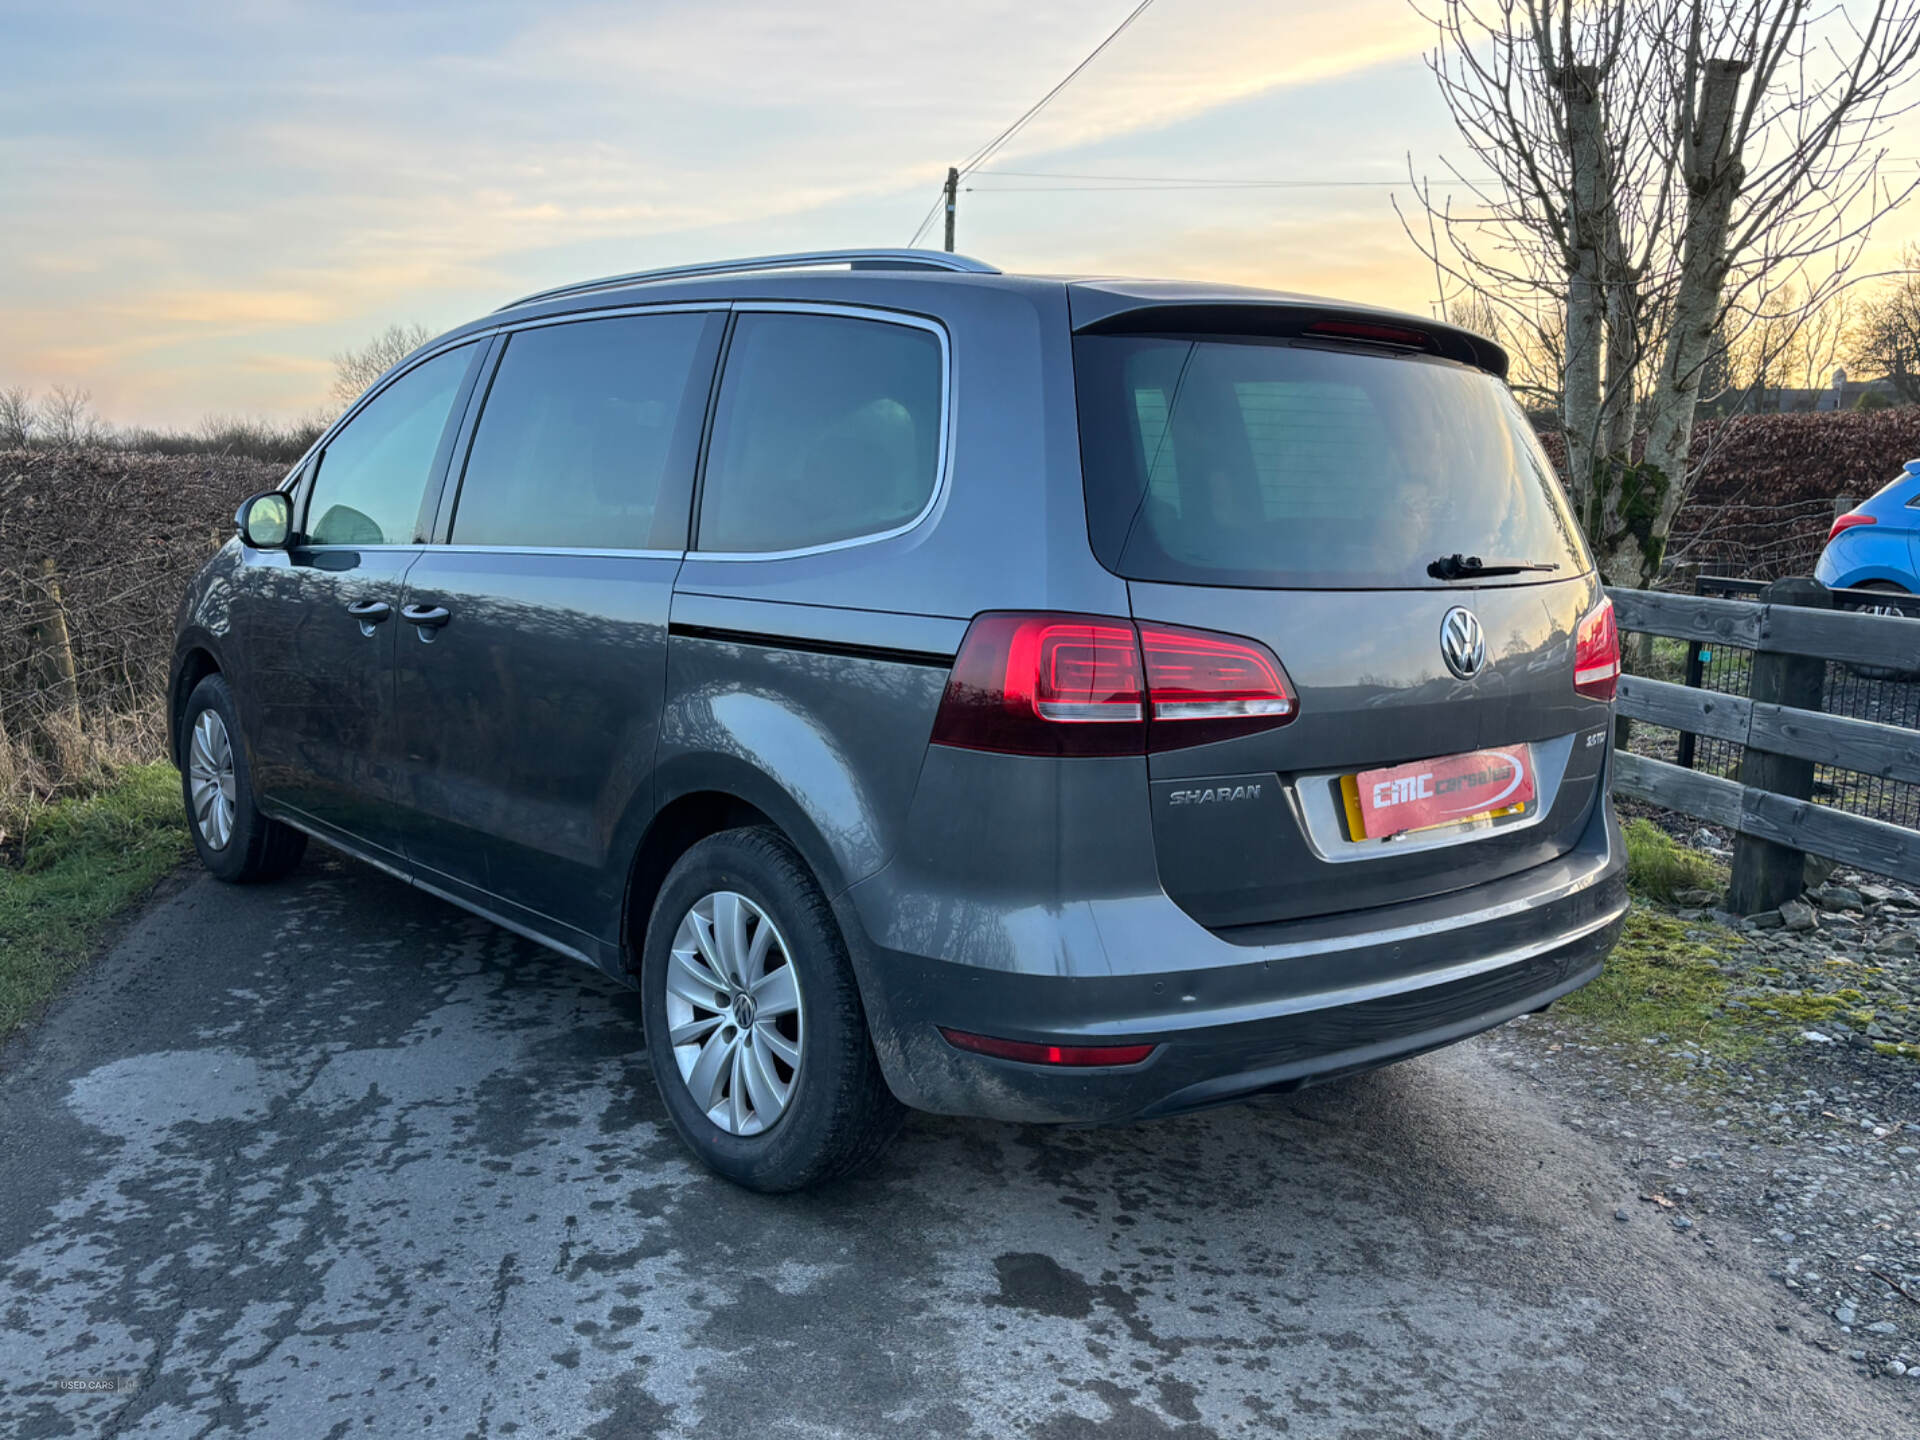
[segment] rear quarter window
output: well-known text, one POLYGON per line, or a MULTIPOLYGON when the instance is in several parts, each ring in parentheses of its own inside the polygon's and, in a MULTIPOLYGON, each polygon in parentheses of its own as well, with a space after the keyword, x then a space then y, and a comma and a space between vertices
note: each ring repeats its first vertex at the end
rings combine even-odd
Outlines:
POLYGON ((703 485, 697 548, 710 553, 765 553, 797 550, 886 533, 911 523, 927 508, 938 478, 946 385, 941 337, 918 325, 816 313, 746 312, 739 315, 729 343, 703 485))
POLYGON ((1389 588, 1437 585, 1426 565, 1450 553, 1555 566, 1535 578, 1565 578, 1590 567, 1560 487, 1525 417, 1497 378, 1452 362, 1283 342, 1091 335, 1075 341, 1075 364, 1090 537, 1103 564, 1131 579, 1280 588, 1389 588))

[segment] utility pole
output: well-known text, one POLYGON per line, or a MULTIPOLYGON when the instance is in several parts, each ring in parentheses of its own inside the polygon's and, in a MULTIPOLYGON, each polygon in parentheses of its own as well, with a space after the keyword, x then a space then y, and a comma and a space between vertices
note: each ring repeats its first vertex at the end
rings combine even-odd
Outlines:
POLYGON ((955 224, 959 173, 957 168, 949 167, 945 187, 945 251, 949 253, 955 252, 955 224))

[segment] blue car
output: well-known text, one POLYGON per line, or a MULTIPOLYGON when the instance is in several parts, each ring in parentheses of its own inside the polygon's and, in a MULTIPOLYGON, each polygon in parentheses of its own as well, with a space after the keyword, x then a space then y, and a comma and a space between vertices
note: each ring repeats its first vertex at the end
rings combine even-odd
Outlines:
POLYGON ((1863 503, 1836 518, 1815 571, 1815 577, 1832 589, 1852 588, 1920 594, 1920 459, 1907 461, 1900 476, 1863 503))

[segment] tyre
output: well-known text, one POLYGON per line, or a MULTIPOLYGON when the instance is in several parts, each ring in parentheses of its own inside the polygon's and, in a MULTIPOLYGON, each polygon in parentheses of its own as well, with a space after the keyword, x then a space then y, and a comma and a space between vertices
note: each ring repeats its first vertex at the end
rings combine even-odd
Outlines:
POLYGON ((827 901, 798 853, 774 830, 750 827, 712 835, 690 848, 668 873, 648 923, 640 966, 644 1024, 651 1067, 669 1117, 682 1139, 707 1168, 745 1188, 772 1193, 802 1189, 843 1175, 875 1159, 895 1133, 905 1112, 886 1085, 872 1047, 843 938, 827 901))
POLYGON ((202 680, 191 693, 183 716, 181 777, 189 830, 201 861, 217 878, 232 883, 250 883, 278 878, 292 869, 305 850, 307 835, 262 814, 255 805, 235 704, 225 680, 216 673, 202 680))
MULTIPOLYGON (((1846 667, 1855 675, 1868 680, 1912 681, 1920 678, 1920 672, 1912 668, 1850 664, 1846 667)), ((1870 581, 1852 588, 1856 592, 1876 592, 1903 595, 1910 593, 1890 582, 1870 581)), ((1899 616, 1908 615, 1908 611, 1890 606, 1868 604, 1857 613, 1881 614, 1899 616)))

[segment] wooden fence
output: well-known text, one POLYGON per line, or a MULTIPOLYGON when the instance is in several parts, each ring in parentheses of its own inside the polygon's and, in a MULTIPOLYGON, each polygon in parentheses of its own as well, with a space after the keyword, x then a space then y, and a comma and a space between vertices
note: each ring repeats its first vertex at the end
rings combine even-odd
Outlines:
POLYGON ((1814 764, 1920 784, 1920 731, 1819 711, 1827 661, 1896 670, 1920 669, 1920 619, 1833 609, 1832 593, 1813 580, 1774 581, 1754 601, 1610 589, 1621 630, 1753 651, 1750 695, 1730 695, 1633 675, 1621 676, 1616 709, 1630 719, 1736 743, 1744 748, 1736 780, 1621 751, 1614 756, 1614 790, 1736 831, 1729 909, 1745 914, 1771 908, 1800 893, 1808 853, 1920 886, 1920 832, 1812 803, 1814 764))

